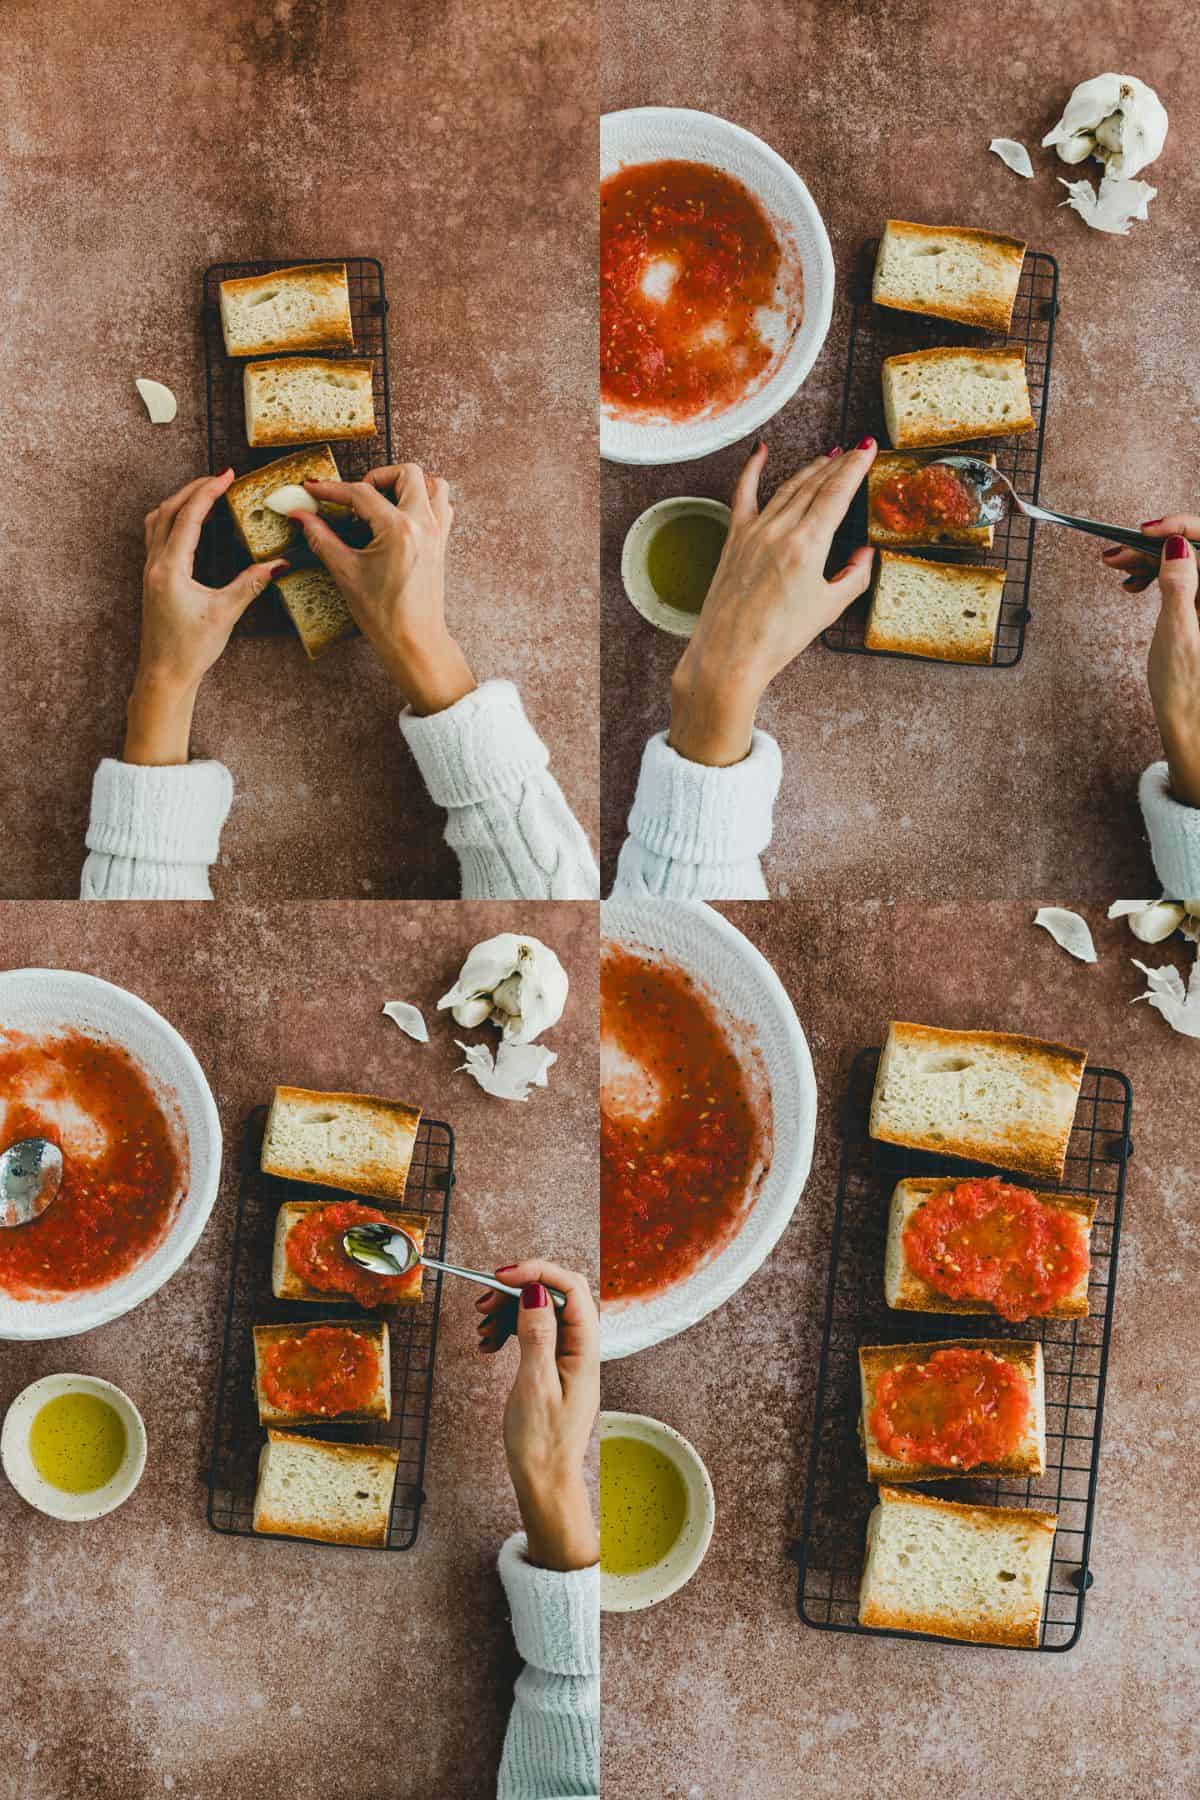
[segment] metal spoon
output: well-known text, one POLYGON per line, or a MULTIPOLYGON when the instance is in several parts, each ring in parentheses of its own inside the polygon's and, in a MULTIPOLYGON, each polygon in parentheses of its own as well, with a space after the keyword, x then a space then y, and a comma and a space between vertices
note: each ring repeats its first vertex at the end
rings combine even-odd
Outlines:
POLYGON ((1025 516, 1038 521, 1062 524, 1078 531, 1141 551, 1156 560, 1161 558, 1166 540, 1150 536, 1140 531, 1063 513, 1036 505, 1017 494, 1009 478, 980 458, 964 454, 950 453, 932 460, 952 469, 977 500, 977 524, 994 525, 1003 517, 1006 492, 1012 505, 1025 516))
MULTIPOLYGON (((491 1275, 450 1264, 423 1254, 412 1236, 401 1226, 373 1222, 352 1227, 344 1233, 342 1242, 346 1255, 359 1266, 374 1274, 393 1277, 404 1274, 417 1265, 455 1275, 510 1297, 519 1298, 522 1290, 491 1275)), ((567 1295, 552 1287, 546 1288, 556 1309, 565 1307, 567 1295)))
POLYGON ((63 1156, 58 1146, 42 1138, 30 1138, 14 1143, 0 1154, 0 1228, 17 1227, 31 1222, 45 1212, 58 1193, 63 1171, 63 1156))

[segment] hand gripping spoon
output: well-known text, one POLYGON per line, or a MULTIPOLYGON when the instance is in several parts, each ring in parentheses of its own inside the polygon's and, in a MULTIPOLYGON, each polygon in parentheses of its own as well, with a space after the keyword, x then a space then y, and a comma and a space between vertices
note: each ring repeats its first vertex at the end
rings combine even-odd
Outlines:
MULTIPOLYGON (((1166 540, 1130 528, 1108 524, 1042 507, 1019 496, 1007 477, 980 458, 964 454, 949 453, 933 459, 936 463, 950 468, 977 502, 977 525, 995 525, 1003 517, 1006 493, 1011 505, 1029 519, 1059 524, 1142 552, 1156 561, 1161 558, 1166 540)), ((1200 545, 1193 546, 1200 552, 1200 545)))
POLYGON ((42 1138, 29 1138, 14 1143, 0 1154, 0 1228, 17 1227, 31 1222, 45 1212, 58 1193, 63 1171, 63 1159, 60 1147, 42 1138))
MULTIPOLYGON (((511 1298, 520 1298, 522 1289, 488 1274, 450 1264, 423 1254, 410 1234, 399 1224, 372 1223, 350 1227, 343 1235, 343 1247, 349 1259, 370 1273, 391 1277, 402 1275, 418 1265, 458 1276, 511 1298)), ((567 1295, 552 1287, 546 1287, 556 1310, 565 1307, 567 1295)))

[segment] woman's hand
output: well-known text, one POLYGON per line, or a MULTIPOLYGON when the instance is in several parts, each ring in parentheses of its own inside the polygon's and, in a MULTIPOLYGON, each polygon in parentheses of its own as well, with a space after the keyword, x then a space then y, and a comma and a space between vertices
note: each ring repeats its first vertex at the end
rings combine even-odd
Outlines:
MULTIPOLYGON (((508 1282, 523 1288, 516 1321, 521 1358, 504 1412, 504 1440, 510 1474, 527 1534, 529 1561, 549 1569, 566 1571, 594 1565, 600 1551, 583 1464, 600 1405, 598 1312, 584 1277, 553 1264, 533 1260, 495 1271, 508 1282), (547 1281, 568 1296, 561 1317, 557 1317, 545 1286, 547 1281)), ((504 1296, 489 1292, 477 1302, 481 1350, 492 1353, 505 1341, 499 1322, 507 1303, 504 1296)))
POLYGON ((282 560, 250 566, 223 589, 212 590, 193 579, 194 558, 203 523, 234 477, 231 468, 222 474, 192 481, 146 515, 141 643, 138 667, 129 704, 124 761, 148 766, 187 763, 194 704, 201 681, 225 649, 234 626, 251 602, 288 563, 282 560))
POLYGON ((863 545, 831 582, 823 576, 833 537, 876 453, 875 441, 868 437, 851 453, 829 452, 783 483, 760 513, 757 490, 768 452, 761 442, 743 469, 734 492, 729 536, 695 630, 673 677, 669 743, 683 758, 715 766, 735 764, 748 754, 758 705, 769 682, 845 610, 869 585, 874 552, 863 545))
POLYGON ((1148 679, 1151 697, 1169 771, 1172 793, 1181 803, 1200 808, 1200 616, 1197 609, 1198 576, 1196 554, 1189 539, 1200 539, 1200 516, 1173 515, 1142 525, 1147 534, 1166 539, 1161 564, 1137 550, 1115 547, 1102 553, 1106 566, 1127 572, 1126 587, 1140 593, 1157 577, 1162 601, 1148 659, 1148 679))
POLYGON ((348 546, 320 516, 305 511, 291 515, 336 582, 350 612, 397 687, 416 713, 427 715, 445 709, 472 691, 477 684, 461 650, 447 629, 444 611, 444 573, 446 546, 454 515, 446 481, 426 475, 416 463, 372 469, 359 483, 307 481, 304 485, 316 500, 347 504, 372 531, 371 541, 361 551, 348 546))

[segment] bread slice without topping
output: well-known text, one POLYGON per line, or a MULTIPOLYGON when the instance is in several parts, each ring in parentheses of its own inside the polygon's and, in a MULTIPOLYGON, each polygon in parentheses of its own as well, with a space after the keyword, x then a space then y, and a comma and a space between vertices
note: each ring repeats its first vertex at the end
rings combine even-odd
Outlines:
POLYGON ((255 1325, 252 1329, 255 1371, 255 1392, 260 1424, 285 1426, 336 1422, 340 1424, 391 1419, 391 1380, 388 1327, 385 1321, 365 1321, 348 1324, 343 1321, 317 1320, 306 1324, 255 1325), (375 1346, 379 1362, 378 1378, 375 1390, 365 1406, 332 1414, 279 1407, 268 1398, 262 1384, 263 1360, 272 1345, 304 1337, 320 1327, 331 1327, 341 1334, 366 1340, 375 1346))
MULTIPOLYGON (((288 1201, 278 1209, 273 1245, 272 1270, 272 1291, 277 1299, 331 1306, 354 1304, 349 1295, 341 1297, 324 1289, 311 1286, 294 1273, 287 1255, 287 1239, 300 1221, 329 1202, 313 1201, 288 1201)), ((398 1212, 390 1215, 415 1241, 419 1250, 423 1250, 427 1223, 425 1216, 398 1212)), ((419 1264, 413 1272, 412 1288, 388 1303, 396 1305, 419 1304, 423 1297, 422 1272, 419 1264)))
POLYGON ((332 576, 323 568, 299 568, 275 576, 275 583, 309 660, 316 660, 337 644, 358 635, 358 628, 350 613, 332 576))
POLYGON ((878 1066, 870 1112, 869 1133, 879 1140, 1061 1180, 1086 1060, 1086 1052, 1025 1036, 984 1031, 953 1031, 896 1021, 890 1025, 878 1066))
POLYGON ((864 639, 866 648, 982 666, 993 662, 1006 578, 1004 567, 959 563, 940 563, 881 549, 878 554, 864 639))
POLYGON ((1027 1385, 1031 1402, 1026 1427, 1019 1441, 999 1461, 977 1464, 968 1471, 973 1479, 1012 1474, 1037 1477, 1045 1470, 1045 1386, 1041 1343, 1004 1339, 953 1339, 944 1341, 892 1346, 864 1346, 859 1349, 861 1392, 861 1430, 869 1481, 913 1482, 955 1478, 964 1475, 962 1467, 899 1460, 886 1454, 880 1447, 870 1424, 880 1379, 886 1371, 912 1364, 923 1364, 940 1349, 966 1349, 1008 1363, 1018 1371, 1027 1385))
POLYGON ((899 220, 889 220, 881 237, 875 265, 872 297, 876 303, 890 308, 939 317, 1002 332, 1009 330, 1026 248, 1024 241, 976 229, 921 225, 899 220))
POLYGON ((385 1547, 400 1448, 386 1445, 359 1445, 316 1439, 270 1428, 261 1454, 252 1525, 256 1532, 312 1539, 328 1543, 385 1547))
POLYGON ((882 377, 885 417, 892 446, 898 450, 1019 434, 1034 429, 1023 350, 1012 348, 993 349, 938 348, 889 357, 883 362, 882 377))
MULTIPOLYGON (((878 520, 875 515, 875 503, 879 494, 893 478, 909 474, 936 460, 939 452, 917 453, 881 450, 873 461, 867 477, 868 540, 873 546, 893 548, 946 545, 991 549, 994 539, 994 527, 990 525, 960 527, 941 525, 906 532, 895 530, 878 520)), ((995 468, 995 453, 988 453, 978 459, 995 468)))
MULTIPOLYGON (((305 480, 336 481, 340 479, 334 455, 326 444, 296 451, 243 475, 231 484, 225 496, 238 535, 253 561, 262 562, 280 556, 300 537, 299 528, 285 515, 279 514, 265 504, 268 497, 284 486, 301 486, 305 480)), ((345 516, 350 509, 322 502, 321 511, 331 517, 345 516)))
POLYGON ((281 1085, 275 1091, 267 1119, 261 1156, 262 1171, 281 1177, 339 1189, 378 1199, 403 1200, 421 1112, 401 1103, 362 1094, 312 1091, 281 1085))
POLYGON ((335 360, 312 357, 281 357, 273 360, 247 363, 244 372, 244 396, 247 437, 251 447, 309 443, 319 439, 348 440, 374 435, 373 364, 369 358, 335 360))
MULTIPOLYGON (((961 1177, 927 1179, 909 1178, 896 1184, 890 1204, 884 1275, 885 1298, 888 1306, 896 1310, 945 1314, 996 1315, 996 1309, 984 1300, 954 1299, 942 1294, 909 1266, 904 1246, 904 1233, 911 1220, 930 1199, 957 1186, 961 1177)), ((1095 1198, 1077 1194, 1039 1191, 1036 1198, 1047 1207, 1076 1214, 1088 1235, 1098 1206, 1095 1198)), ((1084 1269, 1075 1288, 1054 1304, 1042 1317, 1067 1318, 1087 1316, 1089 1309, 1088 1289, 1089 1271, 1084 1269)))
POLYGON ((859 1622, 862 1626, 917 1632, 977 1643, 1037 1648, 1041 1614, 1050 1571, 1057 1515, 1035 1510, 969 1505, 882 1485, 868 1523, 866 1553, 860 1589, 859 1622))
POLYGON ((300 265, 222 282, 219 289, 221 320, 226 352, 233 357, 336 346, 354 347, 347 271, 344 262, 300 265))

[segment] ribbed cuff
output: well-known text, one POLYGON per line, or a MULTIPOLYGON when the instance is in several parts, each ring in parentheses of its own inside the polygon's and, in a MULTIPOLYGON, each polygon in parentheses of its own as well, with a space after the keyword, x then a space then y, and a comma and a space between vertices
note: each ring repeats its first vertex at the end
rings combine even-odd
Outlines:
POLYGON ((655 855, 675 861, 729 865, 757 858, 771 841, 774 803, 781 780, 782 763, 779 748, 771 736, 755 730, 749 755, 735 766, 714 768, 687 760, 670 747, 664 733, 656 734, 646 745, 629 826, 630 834, 655 855))
POLYGON ((600 1665, 599 1624, 599 1566, 565 1573, 537 1568, 526 1559, 527 1541, 524 1533, 516 1533, 505 1542, 499 1555, 499 1570, 511 1611, 513 1632, 518 1652, 529 1666, 567 1677, 597 1675, 600 1665))
POLYGON ((180 766, 146 767, 105 759, 95 773, 87 841, 88 849, 106 855, 172 863, 211 865, 219 854, 220 834, 232 803, 233 785, 228 769, 214 760, 199 760, 180 766))
POLYGON ((516 795, 530 775, 548 767, 549 753, 526 717, 514 683, 495 679, 481 685, 448 709, 422 718, 407 710, 400 715, 400 726, 435 804, 449 810, 473 805, 493 797, 516 795))
POLYGON ((1152 764, 1142 775, 1139 786, 1139 798, 1150 839, 1154 865, 1165 896, 1180 901, 1200 897, 1200 809, 1182 804, 1171 795, 1168 764, 1164 761, 1152 764))

